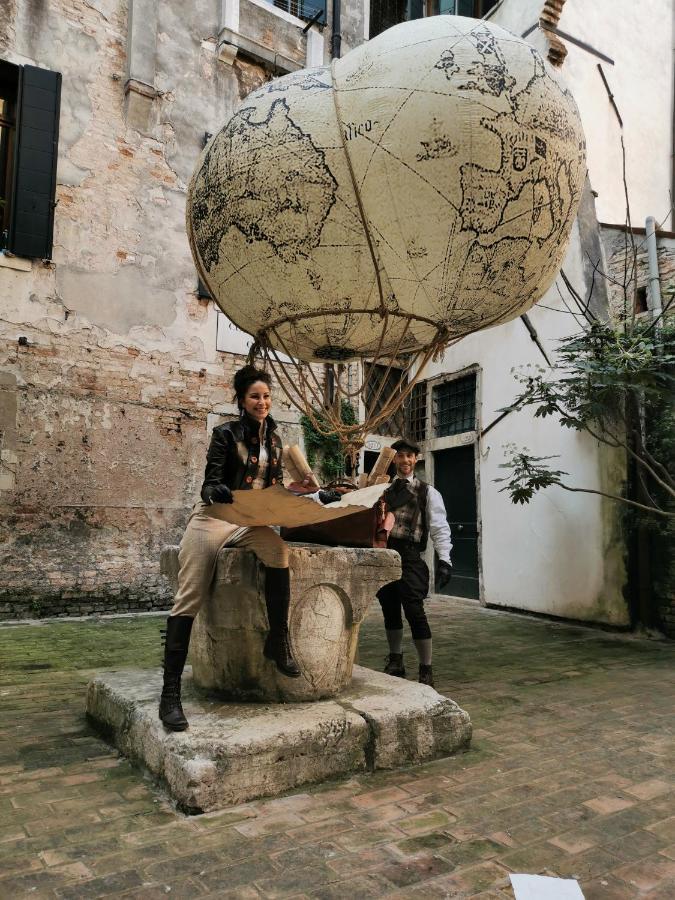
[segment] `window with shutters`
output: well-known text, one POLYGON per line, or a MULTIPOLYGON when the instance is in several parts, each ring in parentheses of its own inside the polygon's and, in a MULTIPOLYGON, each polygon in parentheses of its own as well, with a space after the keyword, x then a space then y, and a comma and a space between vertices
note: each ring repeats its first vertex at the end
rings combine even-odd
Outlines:
POLYGON ((447 14, 480 18, 486 15, 499 0, 371 0, 370 7, 370 38, 375 37, 383 31, 399 23, 428 16, 447 14))
POLYGON ((7 247, 11 209, 14 153, 16 126, 16 105, 18 89, 18 67, 0 62, 0 249, 7 247))
POLYGON ((309 21, 317 17, 317 24, 325 24, 326 20, 325 9, 325 0, 268 0, 273 6, 286 12, 298 18, 309 21))
POLYGON ((49 259, 52 252, 61 79, 60 73, 32 66, 18 66, 0 60, 0 214, 1 220, 0 247, 18 256, 49 259))

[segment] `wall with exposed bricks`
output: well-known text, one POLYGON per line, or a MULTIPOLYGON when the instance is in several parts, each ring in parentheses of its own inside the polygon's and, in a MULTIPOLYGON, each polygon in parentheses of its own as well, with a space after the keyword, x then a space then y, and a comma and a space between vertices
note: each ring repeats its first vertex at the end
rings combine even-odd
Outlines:
MULTIPOLYGON (((203 0, 188 5, 177 0, 156 0, 157 21, 154 99, 127 92, 128 5, 124 0, 55 0, 47 4, 7 0, 0 12, 0 59, 52 68, 63 76, 53 261, 0 259, 0 618, 165 608, 171 600, 157 565, 162 544, 177 542, 199 491, 212 416, 230 409, 232 376, 245 357, 216 351, 216 310, 211 302, 200 299, 184 226, 185 188, 208 132, 214 132, 225 122, 241 98, 272 75, 250 58, 224 65, 216 55, 220 4, 203 0)), ((274 409, 292 440, 298 436, 297 416, 279 397, 274 409)))

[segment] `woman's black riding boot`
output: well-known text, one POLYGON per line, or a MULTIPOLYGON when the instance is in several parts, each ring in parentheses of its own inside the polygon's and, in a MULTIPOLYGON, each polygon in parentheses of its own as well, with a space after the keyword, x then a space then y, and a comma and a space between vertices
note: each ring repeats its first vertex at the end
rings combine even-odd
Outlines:
POLYGON ((288 677, 298 677, 301 673, 292 655, 289 641, 288 626, 288 615, 290 600, 290 581, 288 568, 278 568, 266 567, 265 597, 270 630, 264 646, 264 656, 276 663, 278 670, 288 677))
POLYGON ((166 728, 175 731, 181 731, 188 728, 188 723, 183 711, 181 703, 181 679, 187 655, 193 622, 193 618, 188 616, 171 616, 167 618, 164 653, 164 671, 163 688, 159 708, 159 717, 166 728))

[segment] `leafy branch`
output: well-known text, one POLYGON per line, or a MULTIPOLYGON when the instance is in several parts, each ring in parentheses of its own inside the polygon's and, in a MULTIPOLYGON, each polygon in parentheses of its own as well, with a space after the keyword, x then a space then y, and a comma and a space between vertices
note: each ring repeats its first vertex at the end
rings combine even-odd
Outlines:
POLYGON ((624 451, 635 464, 642 495, 638 500, 564 483, 560 478, 568 473, 550 468, 551 456, 535 457, 511 444, 506 447, 508 459, 501 467, 511 470, 510 476, 495 480, 505 483, 513 503, 528 503, 537 491, 556 485, 567 491, 597 494, 660 517, 674 517, 667 508, 675 498, 675 479, 669 467, 673 459, 673 388, 675 380, 675 326, 667 318, 658 332, 649 324, 637 321, 615 325, 592 320, 587 330, 560 341, 555 369, 528 366, 515 373, 521 389, 510 409, 534 408, 534 418, 555 416, 561 426, 586 433, 604 445, 624 451), (644 432, 640 411, 651 410, 649 437, 644 432))
POLYGON ((519 450, 514 444, 507 444, 505 448, 509 459, 499 467, 512 470, 508 477, 493 479, 498 483, 506 483, 500 492, 508 491, 512 503, 528 504, 536 492, 554 485, 567 491, 599 495, 649 513, 671 518, 675 518, 675 514, 652 505, 646 505, 621 496, 589 488, 573 487, 563 482, 560 477, 569 474, 565 471, 550 468, 547 464, 549 460, 560 458, 556 456, 539 457, 530 455, 526 447, 519 450))

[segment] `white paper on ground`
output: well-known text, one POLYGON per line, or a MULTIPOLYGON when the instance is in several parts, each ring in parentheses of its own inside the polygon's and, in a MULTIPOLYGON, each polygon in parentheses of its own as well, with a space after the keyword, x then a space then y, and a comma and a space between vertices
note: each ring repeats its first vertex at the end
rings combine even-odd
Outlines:
POLYGON ((552 877, 524 874, 511 874, 510 878, 516 900, 585 900, 577 881, 572 879, 563 879, 552 877))
POLYGON ((279 484, 262 490, 238 490, 233 492, 234 501, 230 504, 212 504, 207 514, 238 526, 280 526, 293 527, 318 523, 342 517, 364 509, 372 508, 388 485, 384 484, 372 486, 345 494, 340 501, 324 506, 305 497, 295 495, 279 484))

